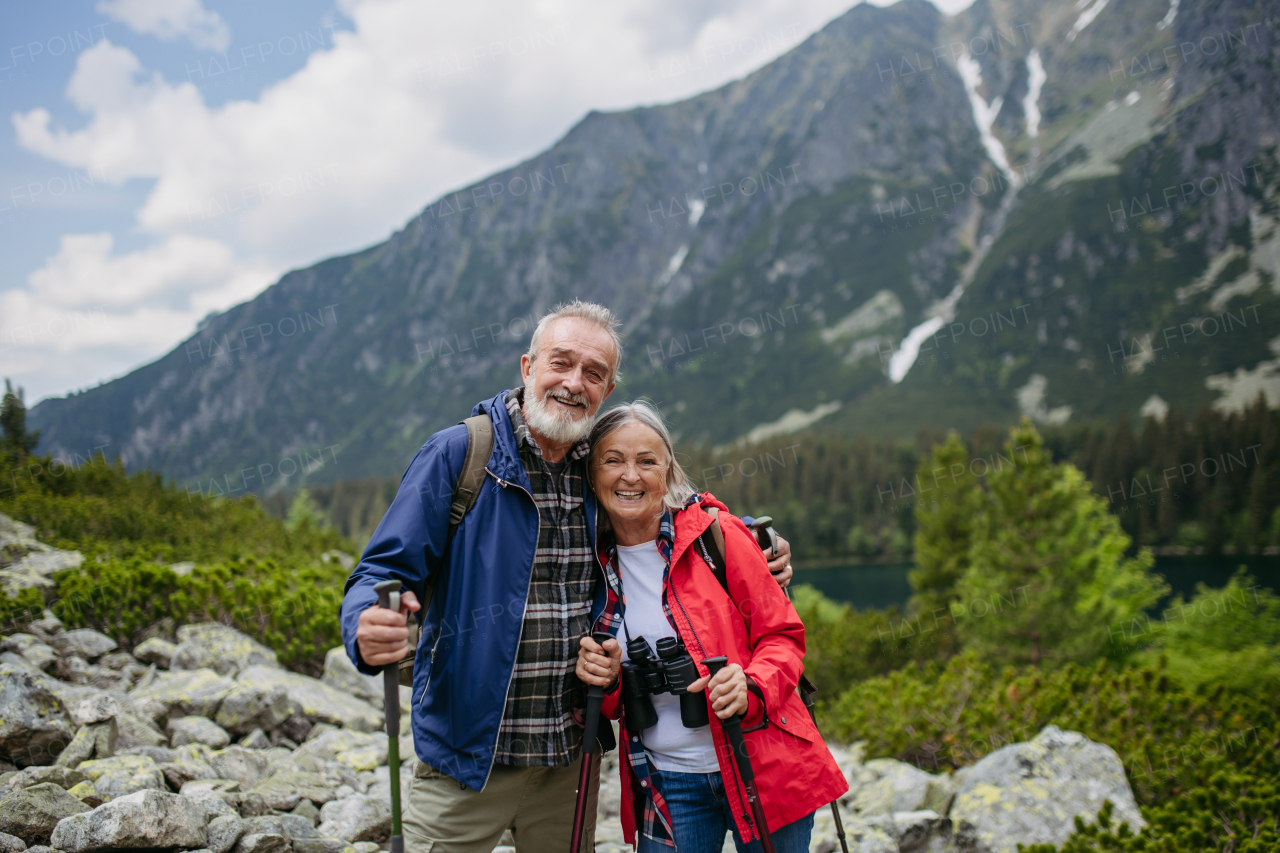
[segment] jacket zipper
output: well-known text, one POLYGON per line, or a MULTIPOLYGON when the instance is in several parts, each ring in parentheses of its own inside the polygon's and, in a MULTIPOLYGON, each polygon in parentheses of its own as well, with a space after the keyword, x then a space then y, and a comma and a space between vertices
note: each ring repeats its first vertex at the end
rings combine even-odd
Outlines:
MULTIPOLYGON (((674 597, 700 651, 704 659, 708 656, 695 630, 692 621, 679 597, 678 593, 668 575, 667 592, 674 597)), ((742 788, 734 775, 734 787, 742 812, 741 817, 747 827, 752 826, 747 805, 743 798, 742 788)), ((732 754, 732 746, 727 744, 727 740, 721 728, 721 738, 725 743, 731 757, 730 768, 736 767, 736 759, 732 754)))
MULTIPOLYGON (((485 471, 491 475, 503 489, 512 485, 525 493, 534 504, 536 514, 537 510, 536 501, 529 490, 518 484, 506 481, 494 474, 486 466, 485 471)), ((482 786, 481 791, 486 787, 496 760, 496 750, 501 734, 501 717, 491 753, 491 758, 484 785, 482 786)), ((529 567, 529 578, 526 589, 526 604, 531 587, 533 566, 536 560, 537 548, 535 539, 535 549, 529 567)), ((514 677, 514 670, 515 662, 513 661, 504 695, 504 712, 506 699, 509 695, 510 687, 514 677)), ((520 636, 522 634, 527 608, 526 606, 522 611, 520 636)), ((539 513, 539 538, 541 528, 540 515, 539 513)), ((517 647, 519 644, 519 636, 518 634, 517 647)))

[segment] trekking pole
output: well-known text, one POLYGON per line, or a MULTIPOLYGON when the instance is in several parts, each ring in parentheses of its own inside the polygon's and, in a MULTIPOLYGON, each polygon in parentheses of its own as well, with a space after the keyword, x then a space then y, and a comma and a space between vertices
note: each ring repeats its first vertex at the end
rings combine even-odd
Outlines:
MULTIPOLYGON (((740 717, 736 715, 720 721, 730 742, 735 758, 735 764, 746 790, 753 821, 764 853, 775 853, 755 781, 754 771, 748 754, 740 717)), ((703 665, 708 668, 710 676, 714 677, 728 662, 724 655, 703 660, 703 665)))
MULTIPOLYGON (((585 820, 585 810, 590 781, 592 762, 597 744, 597 736, 601 719, 601 709, 603 697, 603 688, 597 685, 591 685, 588 690, 586 707, 584 712, 583 753, 571 837, 571 853, 580 853, 581 838, 585 820)), ((607 640, 613 638, 611 634, 604 632, 593 632, 592 639, 601 646, 607 640)))
MULTIPOLYGON (((390 853, 403 853, 404 848, 401 824, 400 782, 399 773, 399 738, 400 716, 399 677, 398 662, 393 662, 383 668, 386 729, 388 737, 388 761, 390 773, 391 825, 390 853)), ((378 595, 379 606, 398 612, 400 608, 400 594, 401 582, 397 580, 388 580, 376 584, 374 588, 378 595)))
MULTIPOLYGON (((762 549, 769 550, 771 556, 777 556, 777 532, 771 527, 772 519, 768 515, 755 519, 752 528, 756 535, 758 543, 762 549)), ((849 853, 846 836, 838 806, 838 801, 831 801, 830 806, 842 853, 849 853)), ((810 714, 816 729, 817 725, 815 704, 812 693, 817 689, 810 683, 801 685, 799 692, 803 703, 810 714)), ((782 589, 788 600, 794 600, 788 586, 782 589)), ((802 681, 807 681, 802 672, 802 681)))

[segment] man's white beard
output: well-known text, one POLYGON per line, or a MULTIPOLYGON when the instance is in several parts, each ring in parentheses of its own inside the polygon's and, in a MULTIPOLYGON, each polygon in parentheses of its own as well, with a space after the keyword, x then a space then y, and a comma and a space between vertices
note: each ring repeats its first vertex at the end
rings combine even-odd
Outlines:
POLYGON ((595 417, 588 415, 574 420, 573 412, 550 408, 547 402, 547 397, 556 397, 581 404, 585 413, 590 403, 583 395, 576 395, 560 389, 554 389, 539 400, 533 391, 534 375, 532 371, 525 387, 523 413, 527 424, 535 433, 557 443, 573 444, 586 437, 594 425, 595 417))

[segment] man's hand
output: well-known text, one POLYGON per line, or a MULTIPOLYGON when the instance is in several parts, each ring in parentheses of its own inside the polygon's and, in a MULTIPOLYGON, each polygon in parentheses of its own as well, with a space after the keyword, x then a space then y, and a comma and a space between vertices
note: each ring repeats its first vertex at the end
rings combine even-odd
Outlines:
POLYGON ((748 696, 747 678, 740 664, 732 663, 724 667, 713 677, 704 676, 688 686, 688 692, 699 692, 705 689, 710 689, 709 699, 718 718, 725 719, 746 713, 748 709, 748 696))
POLYGON ((770 558, 769 548, 764 549, 770 571, 781 588, 787 587, 793 578, 793 571, 790 560, 791 550, 789 543, 780 534, 777 538, 778 557, 770 558))
POLYGON ((407 591, 401 593, 399 612, 374 605, 365 609, 359 616, 356 638, 361 659, 370 667, 380 667, 399 662, 409 653, 407 619, 408 613, 419 611, 420 605, 414 593, 407 591))
POLYGON ((620 671, 622 650, 616 639, 609 639, 602 645, 595 642, 590 636, 580 639, 580 648, 575 673, 580 680, 589 685, 607 687, 613 683, 620 671))

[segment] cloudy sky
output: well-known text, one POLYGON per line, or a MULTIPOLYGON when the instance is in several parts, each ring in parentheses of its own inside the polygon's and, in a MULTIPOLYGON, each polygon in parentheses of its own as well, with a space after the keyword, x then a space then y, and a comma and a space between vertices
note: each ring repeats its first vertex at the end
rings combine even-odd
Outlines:
MULTIPOLYGON (((27 403, 99 384, 158 357, 191 334, 200 318, 259 294, 285 271, 381 241, 434 198, 547 147, 590 109, 612 110, 682 99, 743 75, 790 49, 851 6, 848 0, 488 0, 472 4, 390 0, 69 0, 65 2, 6 4, 0 64, 0 292, 0 374, 27 388, 27 403)), ((970 0, 939 0, 951 14, 970 0)))

